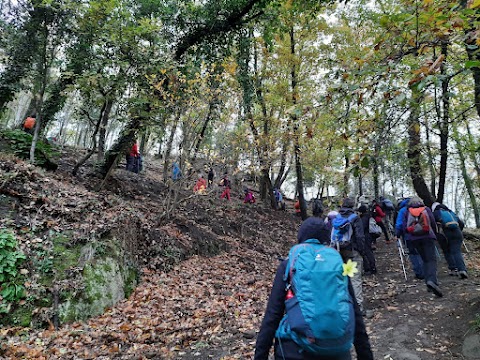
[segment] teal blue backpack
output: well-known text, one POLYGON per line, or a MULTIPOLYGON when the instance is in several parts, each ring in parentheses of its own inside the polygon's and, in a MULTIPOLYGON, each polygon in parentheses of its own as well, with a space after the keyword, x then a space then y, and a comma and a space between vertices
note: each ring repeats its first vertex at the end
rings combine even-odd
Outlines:
POLYGON ((276 332, 280 347, 282 340, 292 340, 296 343, 306 352, 317 355, 333 355, 348 352, 353 344, 355 325, 353 301, 348 290, 348 277, 343 275, 343 262, 339 253, 333 248, 323 245, 317 239, 310 239, 302 243, 295 245, 290 251, 284 279, 288 283, 287 292, 293 291, 293 297, 287 296, 285 302, 286 312, 276 332))
POLYGON ((446 229, 458 229, 460 228, 459 224, 459 220, 456 214, 449 210, 444 209, 440 209, 440 220, 443 228, 446 229))

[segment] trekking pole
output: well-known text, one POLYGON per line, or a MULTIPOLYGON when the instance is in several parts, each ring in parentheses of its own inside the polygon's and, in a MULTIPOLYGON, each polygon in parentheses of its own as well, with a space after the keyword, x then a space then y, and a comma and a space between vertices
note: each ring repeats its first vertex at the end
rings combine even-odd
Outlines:
POLYGON ((463 242, 462 242, 465 248, 467 253, 470 253, 469 249, 468 249, 466 244, 464 240, 463 242))
POLYGON ((436 254, 439 260, 440 258, 441 260, 441 256, 438 249, 436 245, 435 246, 436 254))
POLYGON ((407 280, 407 276, 404 262, 403 253, 403 249, 400 238, 397 238, 397 245, 399 252, 401 263, 405 279, 406 282, 407 280))

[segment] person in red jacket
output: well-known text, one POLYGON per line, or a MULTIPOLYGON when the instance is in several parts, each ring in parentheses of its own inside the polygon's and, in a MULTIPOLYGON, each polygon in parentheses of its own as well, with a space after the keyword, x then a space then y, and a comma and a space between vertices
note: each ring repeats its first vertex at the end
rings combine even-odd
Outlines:
POLYGON ((23 130, 28 133, 32 135, 33 135, 36 123, 35 115, 26 118, 23 125, 23 130))
POLYGON ((194 193, 203 194, 205 194, 207 186, 207 182, 203 175, 199 175, 199 177, 194 187, 194 193))
POLYGON ((139 172, 139 157, 140 155, 136 141, 135 141, 130 151, 126 156, 127 166, 126 164, 126 169, 127 171, 131 171, 137 173, 139 172))
POLYGON ((373 216, 376 222, 380 227, 382 229, 383 235, 384 233, 386 243, 389 244, 391 243, 388 232, 385 225, 383 221, 383 219, 386 215, 379 205, 376 200, 372 200, 372 210, 373 216))

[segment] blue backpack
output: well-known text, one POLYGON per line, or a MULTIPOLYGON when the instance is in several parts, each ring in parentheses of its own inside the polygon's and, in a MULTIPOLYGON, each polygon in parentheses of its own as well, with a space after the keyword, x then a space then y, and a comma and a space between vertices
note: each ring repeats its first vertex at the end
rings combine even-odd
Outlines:
POLYGON ((440 209, 440 221, 444 229, 458 229, 460 228, 459 224, 459 220, 456 214, 449 210, 444 209, 440 209))
POLYGON ((392 201, 388 199, 384 199, 382 203, 383 203, 383 206, 385 210, 389 211, 393 211, 395 210, 395 206, 393 205, 392 201))
POLYGON ((343 247, 347 246, 350 244, 353 233, 353 229, 352 224, 353 220, 357 218, 357 215, 354 213, 347 217, 343 217, 340 213, 333 219, 332 223, 331 242, 331 246, 338 250, 343 247))
POLYGON ((292 340, 305 351, 312 354, 329 356, 347 352, 352 347, 355 328, 355 318, 352 298, 348 289, 348 277, 343 275, 343 262, 339 253, 333 248, 323 245, 317 239, 310 239, 302 243, 294 246, 290 251, 284 278, 288 283, 287 291, 293 291, 293 297, 287 297, 285 301, 286 312, 275 334, 281 347, 282 340, 292 340))

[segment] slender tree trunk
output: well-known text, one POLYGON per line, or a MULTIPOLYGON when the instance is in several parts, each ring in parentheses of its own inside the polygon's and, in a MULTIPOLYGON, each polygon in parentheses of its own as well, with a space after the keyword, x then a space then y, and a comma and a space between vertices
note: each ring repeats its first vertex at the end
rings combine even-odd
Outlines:
POLYGON ((421 128, 419 119, 420 113, 420 105, 423 101, 424 95, 417 89, 413 86, 412 91, 412 98, 410 108, 410 114, 408 118, 408 138, 409 136, 407 155, 409 162, 409 166, 410 174, 414 188, 417 193, 423 200, 427 206, 431 206, 435 200, 430 192, 423 176, 423 170, 421 164, 421 149, 422 147, 420 133, 421 128))
POLYGON ((430 144, 431 144, 430 137, 430 125, 427 121, 426 124, 426 152, 428 160, 428 166, 430 174, 430 190, 432 194, 436 194, 436 179, 435 160, 430 144))
MULTIPOLYGON (((441 72, 444 77, 442 81, 442 93, 443 115, 439 124, 440 134, 440 168, 438 189, 437 198, 438 202, 442 203, 444 198, 446 177, 447 175, 448 151, 449 125, 450 121, 450 104, 449 85, 449 81, 447 77, 445 77, 445 62, 442 62, 441 68, 441 72)), ((442 42, 441 49, 445 59, 447 59, 448 51, 448 42, 442 42)))
POLYGON ((480 228, 480 211, 475 194, 473 187, 473 182, 468 174, 466 166, 466 161, 465 156, 463 152, 462 145, 460 142, 456 129, 453 128, 456 148, 459 156, 461 170, 466 189, 469 196, 470 201, 474 215, 475 219, 476 228, 480 228))
POLYGON ((374 150, 373 165, 373 177, 374 193, 375 199, 379 199, 379 172, 378 167, 379 169, 378 161, 380 150, 379 139, 375 140, 374 150))
MULTIPOLYGON (((106 135, 107 126, 108 126, 109 117, 113 104, 113 99, 107 98, 104 103, 103 108, 101 114, 102 114, 101 119, 100 127, 98 131, 98 150, 97 155, 99 159, 103 158, 105 153, 106 135)), ((94 138, 96 135, 96 128, 94 132, 94 138)), ((95 140, 92 136, 92 140, 96 141, 95 140)))
MULTIPOLYGON (((291 129, 291 117, 289 117, 287 121, 287 134, 283 136, 282 150, 281 151, 280 166, 279 170, 275 179, 274 186, 275 188, 280 189, 282 184, 283 184, 282 178, 284 178, 285 173, 287 165, 287 162, 288 150, 290 146, 290 137, 288 134, 289 133, 291 129)), ((331 150, 331 146, 329 149, 331 150)))
POLYGON ((207 129, 209 124, 212 119, 212 114, 214 110, 214 103, 212 100, 209 104, 209 107, 208 112, 203 124, 195 146, 193 155, 192 160, 195 161, 197 157, 199 151, 207 129))
MULTIPOLYGON (((477 186, 479 186, 480 188, 480 164, 477 157, 477 152, 475 151, 468 151, 470 160, 471 160, 474 166, 475 171, 477 175, 477 186)), ((466 119, 464 119, 464 123, 467 131, 468 141, 469 144, 473 144, 475 140, 472 134, 469 123, 466 119)))
POLYGON ((146 128, 142 134, 140 143, 139 150, 142 155, 145 154, 148 146, 151 133, 150 129, 148 128, 146 128))
MULTIPOLYGON (((137 133, 140 129, 144 118, 138 115, 134 115, 123 130, 120 136, 110 150, 105 154, 104 162, 98 171, 105 181, 112 172, 118 161, 121 155, 125 154, 126 151, 133 143, 137 133)), ((146 113, 150 113, 147 109, 146 113)))
MULTIPOLYGON (((94 154, 97 148, 97 134, 104 120, 106 111, 110 112, 111 108, 111 105, 109 109, 108 106, 108 101, 106 101, 103 105, 93 133, 92 136, 92 144, 91 148, 84 157, 77 162, 77 163, 72 170, 72 175, 75 176, 77 175, 78 171, 83 164, 85 164, 88 159, 94 154)), ((107 117, 108 119, 108 114, 107 117)))
MULTIPOLYGON (((307 205, 304 194, 304 185, 302 164, 301 157, 300 132, 297 115, 295 113, 291 115, 292 119, 294 144, 295 163, 295 167, 297 179, 297 184, 296 188, 300 205, 301 215, 302 220, 304 220, 308 217, 307 210, 307 205)), ((297 87, 298 83, 296 67, 295 63, 291 63, 291 80, 292 104, 296 107, 298 96, 298 89, 297 87)), ((290 53, 292 56, 292 62, 296 55, 295 45, 296 46, 294 27, 291 25, 290 30, 290 53)))
POLYGON ((170 164, 170 156, 172 148, 174 138, 179 120, 180 114, 180 110, 177 110, 175 115, 175 119, 173 121, 169 137, 165 147, 164 160, 164 181, 167 181, 168 177, 169 170, 170 164))

